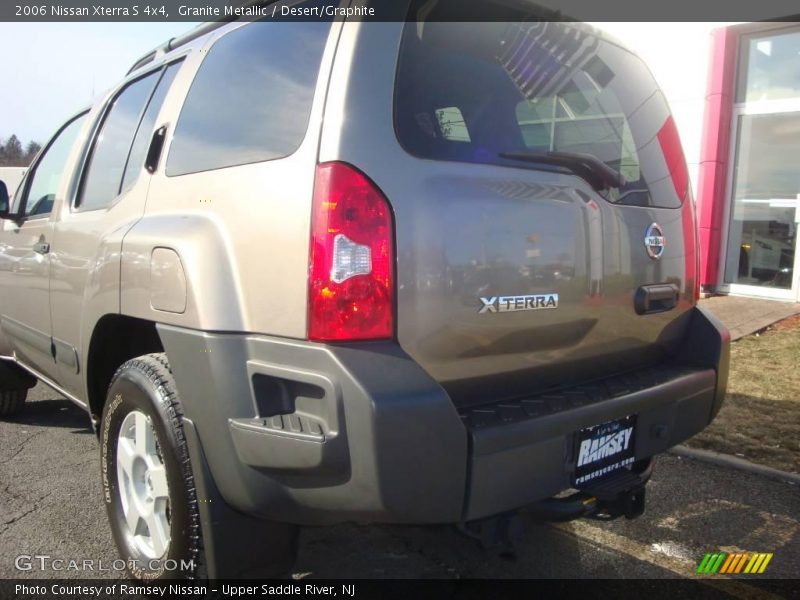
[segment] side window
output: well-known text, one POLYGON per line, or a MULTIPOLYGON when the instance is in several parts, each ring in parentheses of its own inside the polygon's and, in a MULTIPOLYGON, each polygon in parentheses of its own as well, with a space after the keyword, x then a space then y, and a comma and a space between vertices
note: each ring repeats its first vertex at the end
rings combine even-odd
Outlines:
POLYGON ((148 104, 134 139, 123 177, 121 191, 125 191, 134 184, 144 164, 156 124, 157 117, 166 96, 183 61, 170 64, 164 72, 148 104))
POLYGON ((63 127, 50 142, 38 161, 25 179, 30 183, 24 184, 28 192, 17 191, 17 196, 20 202, 24 202, 24 216, 35 217, 49 214, 52 210, 56 192, 65 168, 69 153, 86 118, 86 112, 74 119, 63 127))
POLYGON ((109 206, 119 194, 123 173, 135 134, 147 101, 150 97, 161 71, 157 71, 128 85, 115 99, 95 139, 83 177, 81 188, 76 206, 84 210, 92 210, 109 206))
POLYGON ((301 144, 306 132, 318 74, 330 27, 330 22, 270 22, 252 22, 221 37, 211 48, 194 80, 177 123, 167 163, 166 175, 173 176, 280 158, 292 154, 301 144))

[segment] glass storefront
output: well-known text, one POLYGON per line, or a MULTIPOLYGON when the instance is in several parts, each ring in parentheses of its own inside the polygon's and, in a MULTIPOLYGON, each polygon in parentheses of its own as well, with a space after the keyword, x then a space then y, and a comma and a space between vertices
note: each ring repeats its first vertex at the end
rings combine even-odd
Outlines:
POLYGON ((731 193, 732 198, 723 281, 734 291, 757 293, 790 299, 798 298, 798 251, 797 232, 800 221, 800 30, 796 29, 752 35, 742 39, 736 102, 734 109, 735 142, 731 193))

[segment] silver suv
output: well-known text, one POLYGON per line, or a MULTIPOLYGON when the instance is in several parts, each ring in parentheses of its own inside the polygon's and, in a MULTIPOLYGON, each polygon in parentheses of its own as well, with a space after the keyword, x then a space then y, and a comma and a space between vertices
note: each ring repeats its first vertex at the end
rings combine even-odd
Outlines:
POLYGON ((305 20, 208 23, 144 56, 108 96, 64 125, 38 156, 12 201, 0 185, 0 413, 8 418, 23 407, 27 389, 40 379, 86 410, 100 440, 105 501, 114 538, 136 577, 272 575, 288 570, 295 556, 297 526, 343 522, 454 523, 476 533, 491 519, 525 507, 544 519, 641 515, 653 456, 703 430, 719 411, 727 380, 728 334, 698 306, 698 254, 692 198, 679 138, 664 97, 640 58, 586 25, 531 20, 531 4, 494 0, 475 3, 472 23, 449 22, 465 2, 403 0, 406 21, 305 20), (185 562, 174 572, 165 558, 185 562))

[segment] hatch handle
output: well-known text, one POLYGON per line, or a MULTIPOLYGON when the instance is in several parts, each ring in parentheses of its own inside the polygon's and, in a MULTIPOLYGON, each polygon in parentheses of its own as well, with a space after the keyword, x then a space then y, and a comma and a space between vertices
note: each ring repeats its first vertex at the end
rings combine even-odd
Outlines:
POLYGON ((677 305, 680 294, 678 287, 674 284, 669 284, 664 283, 660 284, 640 286, 636 291, 634 299, 635 312, 639 315, 663 312, 673 309, 677 305))

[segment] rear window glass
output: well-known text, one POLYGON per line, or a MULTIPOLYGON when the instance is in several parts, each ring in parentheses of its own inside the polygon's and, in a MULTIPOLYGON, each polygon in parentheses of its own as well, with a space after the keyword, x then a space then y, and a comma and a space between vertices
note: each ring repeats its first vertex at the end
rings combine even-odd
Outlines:
POLYGON ((230 32, 214 44, 202 64, 191 87, 177 123, 166 167, 167 175, 172 176, 280 158, 290 155, 300 146, 306 132, 322 56, 330 28, 330 22, 281 22, 269 21, 252 23, 230 32))
MULTIPOLYGON (((425 16, 429 21, 409 22, 405 28, 396 77, 395 117, 398 140, 409 153, 422 158, 562 171, 561 167, 515 161, 500 154, 589 153, 623 175, 625 183, 604 192, 608 201, 642 206, 679 207, 687 193, 685 164, 665 100, 648 69, 639 58, 585 25, 530 21, 522 10, 518 14, 502 6, 502 18, 518 17, 519 21, 457 23, 437 21, 437 11, 455 7, 454 0, 440 0, 432 13, 425 2, 412 2, 410 21, 425 16)), ((483 4, 491 11, 492 2, 483 4)))

